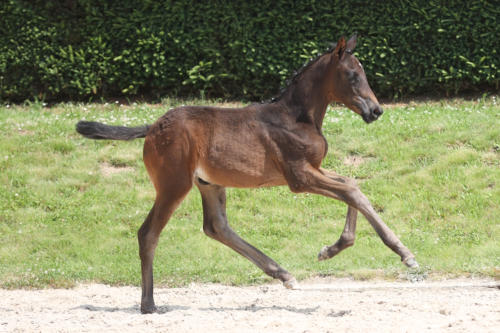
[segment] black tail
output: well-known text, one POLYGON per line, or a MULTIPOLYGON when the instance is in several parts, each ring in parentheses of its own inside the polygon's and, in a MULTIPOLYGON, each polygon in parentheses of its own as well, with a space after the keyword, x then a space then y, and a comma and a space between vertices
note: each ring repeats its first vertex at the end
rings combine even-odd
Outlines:
POLYGON ((148 125, 136 127, 112 126, 96 122, 83 121, 79 121, 76 125, 76 131, 85 137, 93 139, 127 140, 130 140, 138 138, 144 138, 148 131, 150 126, 148 125))

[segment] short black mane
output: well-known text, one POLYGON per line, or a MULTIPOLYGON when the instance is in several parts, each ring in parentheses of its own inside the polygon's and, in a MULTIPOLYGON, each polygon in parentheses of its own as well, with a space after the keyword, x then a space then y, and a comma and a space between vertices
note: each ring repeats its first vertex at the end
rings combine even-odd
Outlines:
POLYGON ((298 78, 314 64, 322 57, 327 54, 332 52, 336 48, 336 43, 334 43, 323 53, 318 55, 314 58, 305 63, 300 69, 294 71, 293 76, 285 81, 285 86, 281 88, 278 94, 270 99, 268 102, 272 103, 280 101, 284 95, 287 90, 296 82, 298 78))

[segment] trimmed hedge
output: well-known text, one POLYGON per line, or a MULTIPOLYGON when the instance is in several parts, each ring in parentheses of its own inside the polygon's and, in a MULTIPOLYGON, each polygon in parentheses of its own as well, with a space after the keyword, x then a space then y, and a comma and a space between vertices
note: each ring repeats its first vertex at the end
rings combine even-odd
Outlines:
POLYGON ((343 34, 349 35, 356 31, 359 37, 356 52, 364 66, 373 89, 378 96, 397 96, 435 92, 453 94, 472 89, 498 89, 500 78, 500 7, 497 2, 476 0, 465 1, 407 0, 381 2, 373 1, 287 1, 281 0, 247 1, 168 1, 36 0, 32 1, 4 0, 0 6, 0 100, 18 101, 35 98, 49 100, 84 99, 117 96, 205 95, 211 97, 262 99, 272 96, 292 73, 310 58, 320 54, 343 34))

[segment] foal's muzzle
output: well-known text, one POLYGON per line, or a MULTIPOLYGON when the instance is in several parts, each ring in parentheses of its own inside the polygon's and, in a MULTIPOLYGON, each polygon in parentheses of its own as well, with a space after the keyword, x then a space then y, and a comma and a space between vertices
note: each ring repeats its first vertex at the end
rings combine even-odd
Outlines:
POLYGON ((370 103, 370 107, 364 109, 362 113, 362 117, 363 119, 366 123, 370 123, 376 120, 383 114, 383 110, 380 106, 379 104, 370 103))

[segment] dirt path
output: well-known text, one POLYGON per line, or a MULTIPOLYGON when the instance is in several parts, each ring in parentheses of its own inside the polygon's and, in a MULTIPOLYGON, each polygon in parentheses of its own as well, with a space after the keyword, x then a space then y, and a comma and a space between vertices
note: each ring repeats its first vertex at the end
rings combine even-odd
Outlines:
POLYGON ((249 287, 233 287, 218 285, 193 285, 183 288, 157 288, 155 292, 159 313, 148 315, 139 314, 139 287, 111 287, 97 284, 83 285, 70 290, 58 289, 30 291, 26 290, 0 290, 0 332, 145 332, 349 332, 500 332, 500 285, 499 281, 466 279, 416 283, 372 281, 360 282, 344 279, 316 279, 301 282, 302 289, 290 291, 278 284, 249 287))

